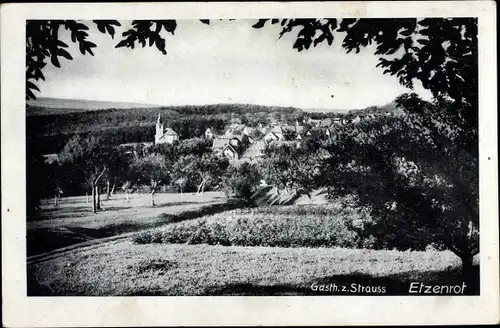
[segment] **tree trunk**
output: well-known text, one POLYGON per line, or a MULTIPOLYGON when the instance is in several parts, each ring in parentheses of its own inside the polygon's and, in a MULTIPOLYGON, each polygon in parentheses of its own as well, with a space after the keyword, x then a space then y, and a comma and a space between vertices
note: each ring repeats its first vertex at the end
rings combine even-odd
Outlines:
POLYGON ((198 187, 197 190, 196 194, 199 194, 202 186, 204 182, 203 179, 202 181, 198 187))
POLYGON ((204 194, 205 182, 205 180, 202 185, 201 194, 203 195, 204 194))
POLYGON ((96 209, 99 211, 101 209, 100 192, 99 187, 100 186, 96 185, 96 198, 97 196, 96 205, 96 209))
POLYGON ((86 203, 89 204, 89 196, 87 191, 86 194, 86 203))
POLYGON ((54 198, 54 206, 56 206, 57 208, 58 204, 58 195, 56 194, 54 198))
POLYGON ((154 188, 151 192, 151 206, 155 206, 155 198, 154 200, 155 192, 154 188))
POLYGON ((116 184, 113 184, 110 194, 111 197, 114 193, 115 188, 116 184))
POLYGON ((109 200, 110 198, 110 183, 109 178, 106 182, 106 199, 109 200))
POLYGON ((479 292, 478 279, 479 279, 478 272, 476 274, 473 262, 473 255, 468 255, 466 256, 461 256, 462 266, 462 277, 463 281, 467 286, 465 290, 471 293, 479 292))
POLYGON ((92 187, 92 212, 95 213, 97 212, 96 199, 96 187, 94 184, 92 187))
POLYGON ((471 273, 473 269, 473 256, 463 256, 465 257, 461 257, 462 265, 462 272, 464 276, 471 273))
POLYGON ((130 200, 130 196, 129 198, 130 195, 127 191, 126 193, 126 201, 129 202, 130 200))

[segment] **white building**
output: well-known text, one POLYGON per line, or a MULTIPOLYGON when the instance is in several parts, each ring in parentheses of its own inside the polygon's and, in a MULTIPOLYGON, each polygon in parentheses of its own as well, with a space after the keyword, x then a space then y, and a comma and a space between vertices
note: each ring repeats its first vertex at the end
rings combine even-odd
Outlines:
POLYGON ((159 113, 158 118, 156 125, 155 144, 162 144, 167 143, 171 144, 174 142, 179 140, 179 136, 178 135, 175 131, 170 128, 169 128, 164 129, 164 126, 162 122, 161 124, 161 118, 159 113))

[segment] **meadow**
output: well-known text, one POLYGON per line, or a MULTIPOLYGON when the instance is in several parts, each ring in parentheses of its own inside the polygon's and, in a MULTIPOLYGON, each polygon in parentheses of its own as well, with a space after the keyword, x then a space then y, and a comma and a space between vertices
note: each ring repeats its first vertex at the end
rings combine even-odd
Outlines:
POLYGON ((234 207, 233 203, 229 205, 220 192, 208 192, 203 195, 161 193, 157 195, 157 206, 153 207, 149 206, 149 194, 133 194, 127 202, 125 194, 114 194, 110 200, 102 199, 102 210, 96 214, 92 213, 90 205, 85 196, 63 198, 57 206, 53 205, 53 200, 45 199, 38 215, 27 218, 27 249, 28 257, 71 245, 98 239, 105 238, 138 231, 159 226, 179 220, 196 217, 234 207))
MULTIPOLYGON (((367 218, 365 213, 332 205, 302 205, 249 208, 236 208, 238 204, 228 204, 221 193, 209 192, 203 195, 185 194, 157 194, 158 207, 148 206, 148 194, 134 194, 128 203, 123 195, 115 195, 113 199, 103 202, 103 210, 97 214, 91 213, 84 197, 68 197, 56 208, 51 204, 43 204, 43 215, 28 220, 28 246, 37 245, 32 255, 44 251, 48 252, 28 257, 27 278, 29 296, 158 295, 332 295, 331 292, 312 290, 311 284, 355 284, 386 287, 385 295, 407 294, 410 282, 419 281, 426 283, 461 284, 460 261, 452 252, 431 250, 425 252, 365 249, 355 232, 349 230, 367 218), (66 240, 70 246, 57 244, 61 239, 66 240)), ((469 288, 468 293, 477 294, 479 285, 469 288)))
POLYGON ((381 250, 310 248, 251 247, 172 244, 155 244, 137 245, 128 240, 122 240, 67 253, 54 258, 28 265, 28 296, 62 295, 67 296, 118 296, 217 295, 333 295, 328 292, 312 290, 310 285, 335 283, 386 286, 386 295, 408 294, 409 282, 418 281, 426 283, 461 284, 458 258, 450 252, 405 252, 381 250))

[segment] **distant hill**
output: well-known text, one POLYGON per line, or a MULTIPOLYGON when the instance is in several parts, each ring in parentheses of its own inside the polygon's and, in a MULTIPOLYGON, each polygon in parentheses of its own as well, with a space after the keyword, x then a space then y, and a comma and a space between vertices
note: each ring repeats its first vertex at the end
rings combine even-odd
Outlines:
POLYGON ((71 99, 53 98, 38 98, 35 100, 30 100, 26 102, 27 106, 27 115, 46 115, 67 113, 74 112, 90 111, 110 109, 121 109, 144 108, 160 108, 161 106, 157 105, 121 102, 98 101, 94 100, 71 99))
POLYGON ((194 136, 201 136, 209 126, 217 131, 222 131, 232 119, 237 118, 251 122, 256 125, 256 121, 268 121, 275 116, 280 117, 293 115, 297 116, 303 113, 301 109, 290 107, 267 106, 244 104, 225 104, 165 106, 131 103, 109 102, 46 98, 41 98, 34 101, 27 101, 26 118, 26 137, 31 149, 36 149, 46 154, 58 152, 74 134, 99 136, 103 142, 110 144, 119 144, 137 142, 149 142, 154 139, 155 125, 159 113, 165 126, 173 129, 183 138, 190 138, 194 136))
POLYGON ((303 110, 299 108, 291 107, 271 106, 247 104, 218 104, 196 105, 185 105, 169 106, 123 102, 116 102, 74 99, 50 98, 38 98, 35 100, 30 100, 26 102, 27 106, 27 115, 48 115, 72 113, 77 113, 87 111, 91 111, 117 109, 149 109, 158 110, 158 109, 175 111, 187 115, 194 115, 198 114, 205 115, 209 115, 225 113, 235 113, 239 114, 246 113, 269 112, 281 111, 288 112, 302 112, 303 110))
POLYGON ((363 109, 350 110, 347 114, 351 116, 354 115, 364 115, 373 114, 394 113, 400 112, 403 110, 399 108, 398 108, 394 102, 390 102, 390 103, 380 106, 370 106, 363 109))

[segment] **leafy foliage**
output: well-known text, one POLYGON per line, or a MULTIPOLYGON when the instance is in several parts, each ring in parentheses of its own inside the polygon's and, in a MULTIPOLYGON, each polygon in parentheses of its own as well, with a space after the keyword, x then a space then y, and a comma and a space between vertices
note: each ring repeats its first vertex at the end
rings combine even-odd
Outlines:
POLYGON ((469 259, 478 252, 478 190, 479 184, 478 167, 477 138, 474 143, 474 133, 457 123, 456 117, 446 109, 435 108, 434 112, 423 114, 410 114, 399 117, 383 117, 374 122, 360 123, 338 131, 327 149, 331 156, 323 161, 326 184, 332 197, 344 196, 354 194, 358 203, 369 208, 373 217, 377 219, 369 230, 377 239, 380 247, 422 249, 431 243, 451 250, 464 260, 469 259))
POLYGON ((135 243, 185 243, 234 246, 302 247, 334 247, 373 248, 373 238, 360 236, 348 226, 352 224, 359 224, 367 214, 356 212, 351 209, 343 209, 319 206, 295 206, 293 207, 276 207, 241 209, 203 217, 195 220, 181 222, 168 225, 163 229, 145 233, 134 239, 135 243))
POLYGON ((281 24, 280 38, 287 33, 298 30, 297 38, 292 47, 300 51, 321 45, 325 40, 331 46, 335 35, 343 35, 342 47, 349 53, 353 51, 359 53, 361 47, 366 47, 372 44, 376 45, 375 55, 380 55, 378 66, 382 67, 385 73, 397 76, 401 84, 409 88, 413 88, 415 80, 419 80, 425 88, 431 91, 436 98, 449 98, 454 100, 456 104, 455 108, 473 126, 477 125, 478 76, 477 18, 428 18, 420 19, 412 18, 384 19, 366 18, 362 19, 261 19, 252 26, 258 29, 264 27, 270 20, 270 24, 281 24))
MULTIPOLYGON (((69 31, 72 42, 77 44, 82 55, 89 54, 94 55, 92 48, 97 47, 95 43, 89 41, 88 36, 89 27, 81 22, 73 20, 29 20, 26 24, 26 99, 35 99, 33 90, 40 91, 35 82, 46 79, 42 71, 46 65, 48 60, 57 68, 61 68, 60 57, 70 60, 74 58, 65 48, 69 46, 59 38, 59 34, 61 27, 69 31)), ((94 23, 102 33, 111 35, 113 38, 115 31, 113 26, 120 26, 119 22, 111 20, 95 20, 94 23)))
MULTIPOLYGON (((61 68, 59 58, 63 57, 68 60, 73 60, 72 55, 65 49, 69 46, 60 39, 59 32, 62 27, 70 31, 71 41, 77 44, 82 55, 88 54, 94 55, 93 50, 97 45, 89 40, 90 22, 70 20, 28 20, 26 26, 26 99, 35 99, 34 90, 40 91, 35 82, 46 79, 42 72, 47 63, 47 57, 55 67, 61 68)), ((150 47, 155 46, 162 54, 166 55, 166 41, 162 34, 163 30, 173 35, 177 27, 177 22, 173 20, 132 20, 130 28, 121 33, 122 39, 116 44, 116 48, 124 47, 134 49, 137 44, 150 47)), ((92 22, 100 33, 110 35, 113 39, 116 33, 115 26, 120 27, 121 23, 115 20, 93 20, 92 22)), ((200 20, 205 24, 209 25, 209 20, 200 20)))
POLYGON ((257 166, 246 162, 240 166, 236 167, 233 166, 228 168, 226 175, 225 186, 228 191, 232 191, 235 197, 243 199, 249 203, 251 202, 251 197, 257 189, 259 185, 262 178, 257 166))

